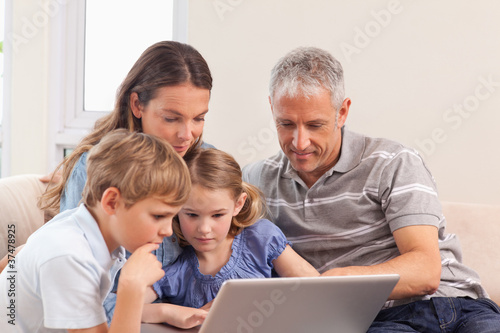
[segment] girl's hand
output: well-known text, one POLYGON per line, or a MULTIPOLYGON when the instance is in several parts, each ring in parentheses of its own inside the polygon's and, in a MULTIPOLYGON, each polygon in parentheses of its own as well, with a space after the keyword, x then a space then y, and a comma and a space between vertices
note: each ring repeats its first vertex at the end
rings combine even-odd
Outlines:
POLYGON ((215 300, 213 300, 209 302, 200 308, 201 309, 208 311, 209 311, 214 301, 215 300))
POLYGON ((201 325, 204 321, 208 313, 206 310, 181 306, 171 305, 176 308, 174 310, 175 315, 170 318, 167 322, 171 325, 181 328, 186 329, 201 325))

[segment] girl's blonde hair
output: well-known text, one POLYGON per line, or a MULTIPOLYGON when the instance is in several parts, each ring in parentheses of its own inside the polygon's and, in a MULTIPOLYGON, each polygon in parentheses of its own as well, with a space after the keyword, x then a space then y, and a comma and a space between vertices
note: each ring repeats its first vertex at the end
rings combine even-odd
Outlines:
MULTIPOLYGON (((241 168, 231 155, 220 150, 214 149, 197 149, 185 155, 184 159, 188 167, 191 179, 192 185, 198 185, 209 190, 218 190, 225 189, 230 191, 235 201, 239 198, 242 193, 247 193, 247 198, 241 210, 232 220, 229 235, 235 236, 240 233, 242 229, 251 225, 259 219, 264 217, 266 208, 261 191, 256 187, 243 181, 241 168)), ((178 217, 174 218, 173 228, 175 233, 179 239, 182 246, 190 244, 185 239, 181 232, 178 217)))
POLYGON ((83 192, 83 202, 89 207, 93 207, 99 203, 105 190, 111 187, 118 188, 127 208, 140 201, 149 197, 159 198, 173 206, 181 206, 187 201, 191 187, 190 177, 185 163, 182 158, 171 146, 167 141, 147 134, 136 132, 130 132, 124 129, 120 129, 110 132, 101 139, 100 143, 92 147, 88 153, 87 166, 87 180, 83 192))
MULTIPOLYGON (((39 202, 40 208, 45 209, 51 208, 59 210, 60 199, 68 180, 75 165, 83 153, 88 151, 101 140, 104 135, 113 130, 123 128, 129 131, 143 132, 141 119, 135 117, 130 106, 130 97, 132 93, 137 93, 140 103, 145 106, 155 97, 159 88, 189 83, 196 87, 212 91, 212 76, 206 61, 198 51, 189 45, 173 41, 163 41, 154 44, 144 51, 128 73, 118 90, 114 109, 110 114, 103 117, 97 121, 92 132, 84 137, 72 153, 56 168, 56 173, 62 168, 62 181, 46 191, 39 202)), ((201 144, 201 136, 200 136, 190 149, 194 149, 201 144)))

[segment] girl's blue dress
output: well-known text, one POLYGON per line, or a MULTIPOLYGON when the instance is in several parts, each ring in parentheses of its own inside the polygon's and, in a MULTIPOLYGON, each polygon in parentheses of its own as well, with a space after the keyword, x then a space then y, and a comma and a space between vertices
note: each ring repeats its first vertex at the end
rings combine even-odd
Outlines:
POLYGON ((246 228, 234 238, 232 246, 232 253, 228 262, 215 276, 205 275, 200 272, 198 260, 192 246, 187 246, 175 262, 165 267, 165 276, 152 286, 162 301, 178 305, 199 308, 215 298, 223 282, 230 279, 253 278, 268 278, 272 276, 273 260, 280 256, 289 243, 279 228, 270 221, 262 219, 251 226, 246 228))

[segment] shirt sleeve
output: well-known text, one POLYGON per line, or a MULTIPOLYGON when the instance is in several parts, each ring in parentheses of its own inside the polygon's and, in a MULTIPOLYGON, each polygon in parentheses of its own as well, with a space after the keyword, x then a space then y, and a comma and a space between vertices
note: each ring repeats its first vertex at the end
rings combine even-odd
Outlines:
POLYGON ((287 246, 292 244, 288 241, 283 233, 275 224, 268 220, 262 219, 246 229, 246 243, 249 248, 248 253, 254 253, 254 261, 261 261, 261 264, 271 268, 273 268, 273 261, 280 256, 287 246))
POLYGON ((60 212, 77 207, 80 202, 82 198, 82 193, 87 179, 86 164, 87 156, 87 152, 84 152, 80 157, 73 169, 70 176, 67 181, 66 185, 61 197, 60 204, 60 212))
POLYGON ((101 301, 101 282, 102 272, 100 272, 98 267, 86 262, 82 262, 73 256, 62 256, 53 259, 43 264, 40 268, 40 294, 42 299, 44 315, 44 322, 46 327, 50 328, 67 329, 90 328, 106 322, 106 315, 101 301))
POLYGON ((393 232, 398 229, 406 226, 417 225, 432 225, 437 227, 442 214, 441 205, 438 198, 437 188, 434 180, 430 172, 417 152, 411 149, 404 149, 397 154, 385 167, 382 173, 379 191, 381 204, 390 227, 393 232))
POLYGON ((242 180, 250 184, 260 187, 260 177, 263 167, 263 161, 258 161, 260 162, 255 162, 245 166, 242 170, 242 180))

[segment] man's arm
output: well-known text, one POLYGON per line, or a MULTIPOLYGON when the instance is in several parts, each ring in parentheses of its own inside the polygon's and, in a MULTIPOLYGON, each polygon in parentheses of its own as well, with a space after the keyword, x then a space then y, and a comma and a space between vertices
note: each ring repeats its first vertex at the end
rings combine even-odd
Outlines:
POLYGON ((390 295, 389 299, 401 299, 416 296, 433 294, 439 286, 441 273, 441 259, 438 244, 438 230, 435 226, 418 225, 400 228, 393 233, 394 238, 401 255, 384 263, 371 266, 354 266, 339 268, 334 268, 323 273, 324 276, 385 274, 390 274, 395 273, 400 275, 400 280, 390 295))

